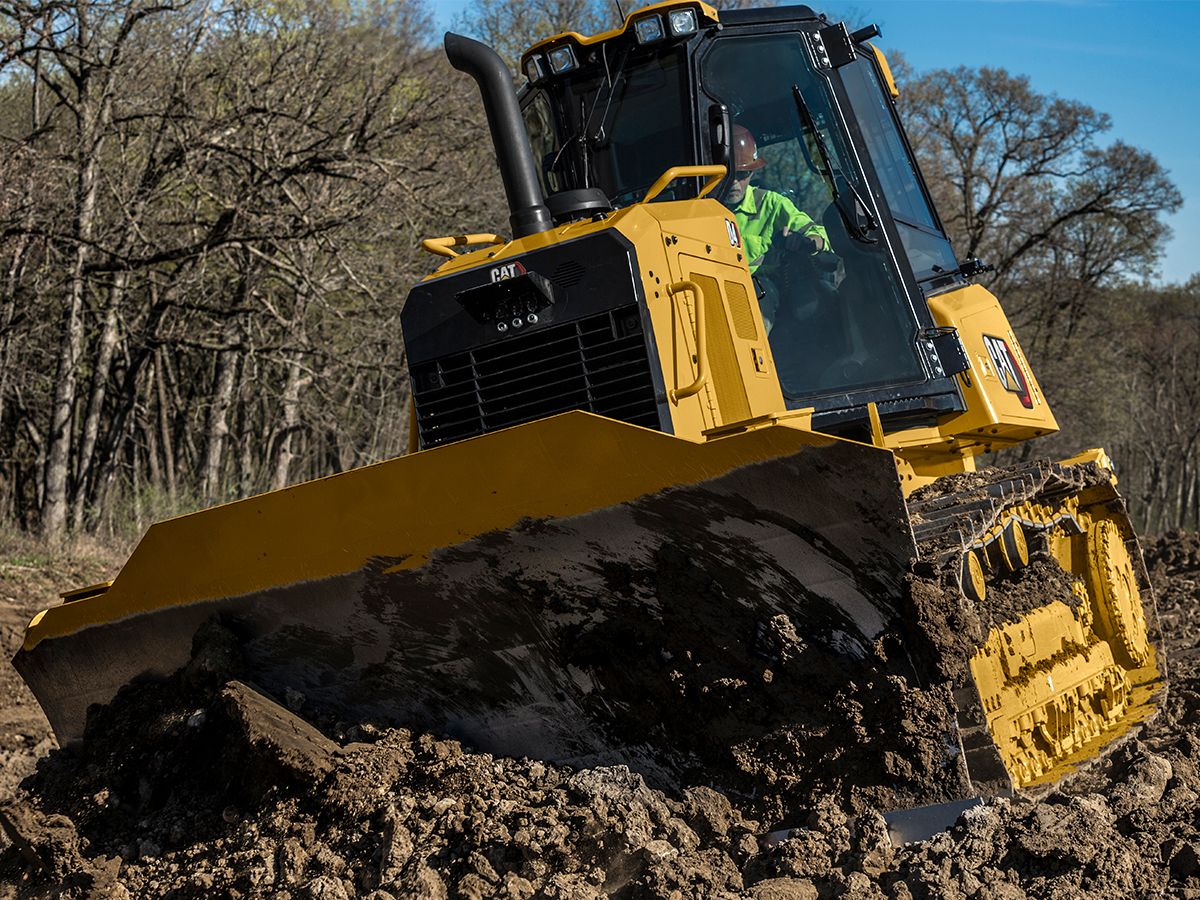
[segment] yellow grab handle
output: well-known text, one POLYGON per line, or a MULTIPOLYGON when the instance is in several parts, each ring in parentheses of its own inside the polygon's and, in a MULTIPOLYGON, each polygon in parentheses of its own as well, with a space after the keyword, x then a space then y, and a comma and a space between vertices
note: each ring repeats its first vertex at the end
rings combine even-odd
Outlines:
POLYGON ((681 166, 671 167, 656 180, 640 202, 648 203, 658 196, 670 183, 679 178, 709 176, 696 198, 704 197, 725 177, 727 170, 724 165, 706 165, 704 166, 681 166))
POLYGON ((486 233, 484 234, 473 234, 424 239, 421 243, 421 247, 429 253, 454 259, 458 255, 450 247, 477 244, 505 244, 507 240, 494 234, 486 233))
POLYGON ((695 299, 696 358, 697 368, 696 379, 688 386, 671 390, 669 396, 672 402, 676 404, 681 400, 698 393, 708 381, 708 367, 706 333, 704 318, 704 300, 702 292, 697 283, 689 279, 684 279, 668 285, 666 290, 668 295, 673 298, 679 292, 690 291, 695 299))

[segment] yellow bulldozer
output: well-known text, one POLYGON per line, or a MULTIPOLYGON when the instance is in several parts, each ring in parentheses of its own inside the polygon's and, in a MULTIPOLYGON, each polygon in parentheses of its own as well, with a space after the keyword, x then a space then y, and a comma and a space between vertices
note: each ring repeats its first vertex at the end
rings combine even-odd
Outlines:
POLYGON ((479 83, 510 211, 511 238, 475 233, 424 240, 441 265, 410 291, 401 314, 412 388, 410 455, 153 525, 113 583, 77 590, 33 619, 14 663, 35 692, 63 745, 81 739, 89 710, 139 679, 168 677, 189 661, 196 636, 215 618, 237 636, 248 679, 321 714, 435 730, 485 751, 579 765, 625 763, 657 785, 710 784, 729 791, 816 790, 850 770, 858 792, 889 785, 896 802, 923 803, 1048 785, 1131 734, 1160 705, 1166 677, 1142 557, 1106 454, 976 470, 978 457, 1056 431, 1056 422, 998 301, 975 281, 986 266, 955 257, 895 110, 896 87, 873 27, 853 31, 802 6, 719 12, 697 0, 671 0, 631 12, 617 29, 591 36, 565 32, 530 47, 521 60, 522 87, 491 48, 447 33, 448 60, 479 83))

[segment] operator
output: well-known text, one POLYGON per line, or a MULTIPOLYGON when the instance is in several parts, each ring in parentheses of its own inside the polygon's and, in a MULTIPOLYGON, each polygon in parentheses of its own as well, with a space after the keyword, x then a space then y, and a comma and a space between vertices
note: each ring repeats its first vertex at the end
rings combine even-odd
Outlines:
MULTIPOLYGON (((765 167, 766 161, 759 158, 755 138, 749 130, 740 125, 734 125, 732 131, 735 171, 734 178, 725 198, 725 205, 732 209, 742 238, 751 274, 757 273, 777 237, 782 238, 781 246, 789 252, 813 256, 828 249, 827 232, 783 194, 750 185, 756 172, 765 167)), ((760 300, 767 331, 771 330, 779 304, 778 293, 772 280, 764 275, 757 279, 764 293, 760 300)))

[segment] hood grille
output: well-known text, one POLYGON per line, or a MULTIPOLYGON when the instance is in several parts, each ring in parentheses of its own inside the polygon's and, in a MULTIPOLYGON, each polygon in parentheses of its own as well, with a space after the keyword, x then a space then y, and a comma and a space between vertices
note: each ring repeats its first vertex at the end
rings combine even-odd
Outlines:
POLYGON ((456 354, 414 368, 413 379, 416 414, 423 447, 432 447, 573 410, 583 410, 649 428, 660 428, 658 408, 638 306, 630 305, 570 322, 538 327, 528 333, 456 354))

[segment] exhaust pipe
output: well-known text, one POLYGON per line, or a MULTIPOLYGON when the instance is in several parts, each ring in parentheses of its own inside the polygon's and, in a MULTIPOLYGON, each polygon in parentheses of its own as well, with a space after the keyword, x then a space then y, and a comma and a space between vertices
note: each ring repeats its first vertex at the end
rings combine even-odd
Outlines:
POLYGON ((472 76, 480 89, 510 211, 510 225, 514 238, 540 233, 553 227, 553 220, 544 200, 528 135, 518 104, 511 73, 501 58, 488 45, 448 31, 444 38, 445 52, 452 66, 472 76))

